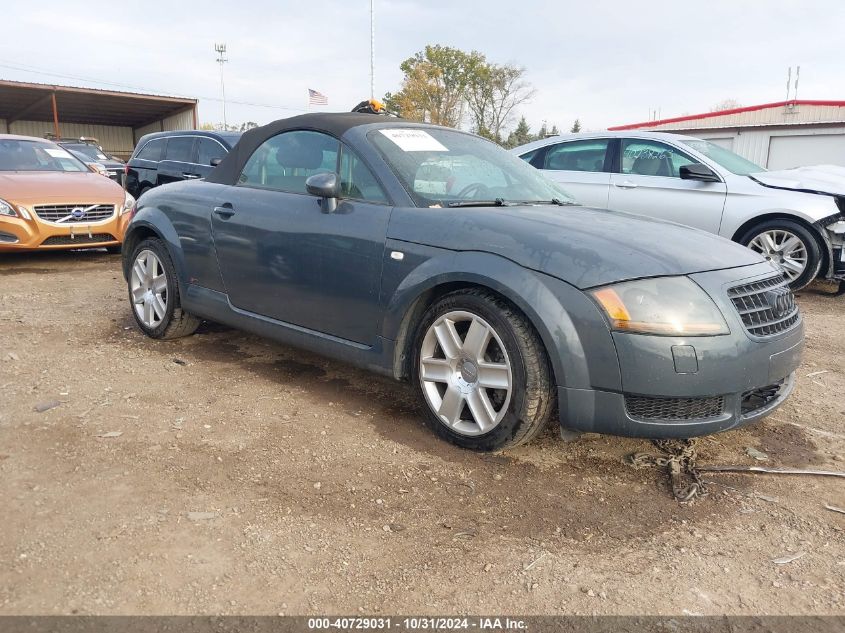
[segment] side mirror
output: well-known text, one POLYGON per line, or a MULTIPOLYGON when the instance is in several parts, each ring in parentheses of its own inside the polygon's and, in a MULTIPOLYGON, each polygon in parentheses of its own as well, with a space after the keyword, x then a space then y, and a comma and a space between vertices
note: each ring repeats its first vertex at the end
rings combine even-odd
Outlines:
POLYGON ((109 174, 107 170, 104 165, 95 162, 88 165, 89 170, 95 173, 108 177, 109 174))
POLYGON ((679 175, 681 179, 690 180, 695 180, 705 182, 721 182, 721 179, 708 167, 702 164, 695 163, 687 165, 684 165, 679 168, 679 175))
POLYGON ((222 158, 217 157, 210 159, 210 164, 213 168, 217 166, 222 162, 222 158))
POLYGON ((305 183, 307 192, 322 199, 323 212, 328 213, 333 213, 337 206, 337 201, 340 191, 337 173, 319 173, 308 177, 305 183))

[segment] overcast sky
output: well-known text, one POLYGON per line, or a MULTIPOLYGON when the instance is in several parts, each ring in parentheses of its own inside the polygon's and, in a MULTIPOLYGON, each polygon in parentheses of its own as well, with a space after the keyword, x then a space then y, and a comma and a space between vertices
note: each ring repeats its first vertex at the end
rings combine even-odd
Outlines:
MULTIPOLYGON (((537 95, 521 109, 535 131, 542 119, 566 129, 578 117, 587 130, 645 120, 657 108, 662 118, 705 111, 729 97, 747 105, 784 99, 787 67, 801 65, 799 97, 809 99, 845 99, 845 54, 842 41, 845 7, 843 0, 717 0, 545 2, 530 0, 376 0, 376 96, 400 87, 400 62, 425 46, 436 43, 484 53, 491 61, 523 65, 537 95)), ((68 0, 4 3, 0 45, 0 78, 200 97, 200 122, 222 122, 219 73, 213 42, 226 41, 229 60, 225 67, 228 122, 265 122, 305 111, 307 87, 317 89, 329 97, 328 111, 345 111, 369 95, 369 0, 265 0, 166 2, 155 0, 114 3, 68 0)))

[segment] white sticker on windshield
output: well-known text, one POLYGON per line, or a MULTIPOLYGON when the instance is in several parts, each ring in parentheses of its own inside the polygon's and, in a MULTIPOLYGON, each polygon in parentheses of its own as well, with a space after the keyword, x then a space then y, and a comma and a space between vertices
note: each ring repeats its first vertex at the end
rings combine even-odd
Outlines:
POLYGON ((51 148, 45 148, 45 151, 51 156, 55 158, 72 158, 70 154, 66 151, 61 149, 51 148))
POLYGON ((448 152, 449 150, 424 130, 411 128, 404 128, 402 129, 383 129, 379 131, 403 150, 407 152, 422 151, 439 151, 448 152))

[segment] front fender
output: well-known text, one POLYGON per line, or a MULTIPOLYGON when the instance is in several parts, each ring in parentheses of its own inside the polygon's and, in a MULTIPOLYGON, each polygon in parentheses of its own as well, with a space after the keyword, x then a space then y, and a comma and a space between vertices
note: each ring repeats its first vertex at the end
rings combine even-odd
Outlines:
POLYGON ((178 234, 168 216, 155 206, 145 206, 137 212, 127 227, 124 242, 124 255, 123 264, 124 278, 128 277, 129 267, 131 263, 130 258, 137 242, 150 233, 154 234, 165 243, 176 271, 179 287, 183 294, 187 284, 185 260, 178 234))
POLYGON ((620 389, 621 383, 618 361, 608 326, 595 305, 583 292, 553 277, 527 269, 505 258, 482 252, 457 252, 403 243, 390 244, 404 252, 403 266, 393 266, 386 259, 383 288, 386 307, 382 333, 383 337, 397 342, 395 354, 400 357, 407 347, 402 342, 414 339, 415 315, 420 318, 425 308, 438 294, 458 285, 473 285, 488 288, 504 297, 522 311, 535 328, 547 351, 554 372, 557 385, 575 388, 589 388, 620 389), (406 274, 396 274, 402 268, 406 274))

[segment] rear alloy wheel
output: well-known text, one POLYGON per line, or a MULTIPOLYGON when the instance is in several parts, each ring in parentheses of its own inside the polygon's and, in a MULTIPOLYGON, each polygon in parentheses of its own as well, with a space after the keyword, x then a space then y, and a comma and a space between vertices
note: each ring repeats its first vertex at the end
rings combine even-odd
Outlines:
POLYGON ((817 241, 809 230, 797 222, 784 219, 777 219, 761 223, 747 232, 740 241, 745 245, 779 266, 783 271, 792 290, 799 290, 815 279, 821 265, 821 252, 817 241))
POLYGON ((460 446, 477 450, 495 450, 525 443, 538 434, 549 420, 553 399, 551 374, 542 344, 530 324, 510 306, 495 296, 482 291, 468 290, 447 295, 428 310, 418 332, 414 364, 417 384, 429 411, 429 423, 443 437, 460 446))
POLYGON ((145 334, 155 339, 174 339, 192 334, 202 321, 181 309, 179 292, 174 268, 168 252, 162 241, 156 238, 148 238, 139 243, 132 254, 128 283, 129 296, 136 322, 145 334))

